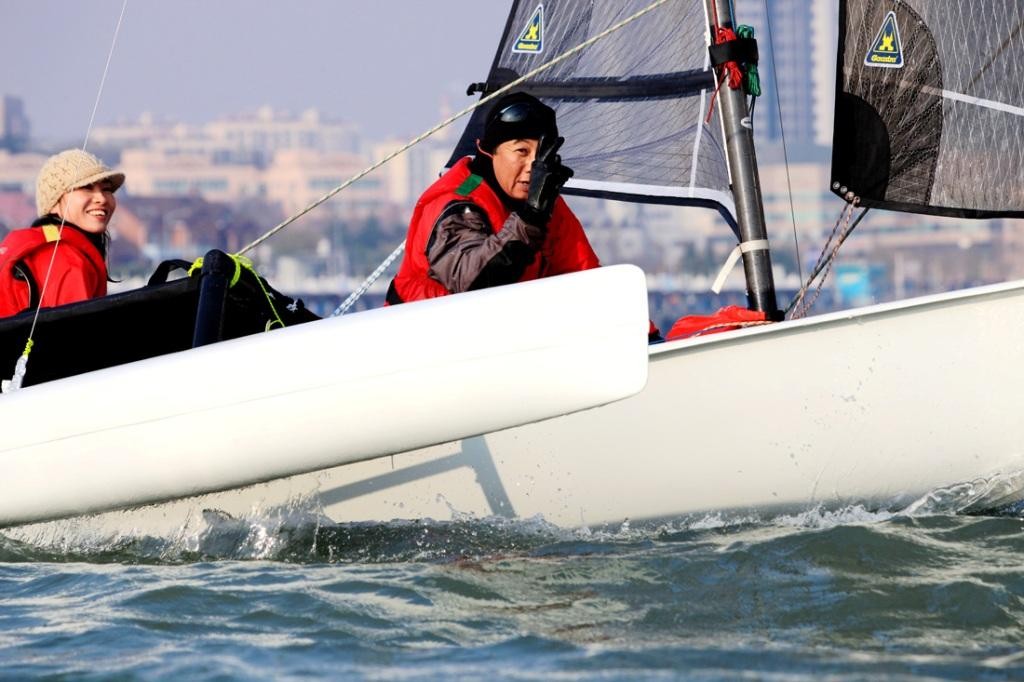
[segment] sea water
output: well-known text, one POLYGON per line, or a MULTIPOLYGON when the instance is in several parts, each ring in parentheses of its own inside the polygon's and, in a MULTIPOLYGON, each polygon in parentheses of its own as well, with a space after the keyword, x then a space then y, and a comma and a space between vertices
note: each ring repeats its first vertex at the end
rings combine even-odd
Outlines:
POLYGON ((302 506, 233 518, 207 510, 199 523, 166 537, 91 532, 81 520, 44 525, 40 531, 0 531, 0 679, 352 679, 623 680, 646 679, 737 680, 1024 679, 1024 510, 1009 508, 986 516, 959 515, 949 501, 882 513, 855 507, 829 511, 818 508, 781 516, 696 517, 602 529, 560 529, 540 520, 469 519, 375 524, 334 524, 302 506))

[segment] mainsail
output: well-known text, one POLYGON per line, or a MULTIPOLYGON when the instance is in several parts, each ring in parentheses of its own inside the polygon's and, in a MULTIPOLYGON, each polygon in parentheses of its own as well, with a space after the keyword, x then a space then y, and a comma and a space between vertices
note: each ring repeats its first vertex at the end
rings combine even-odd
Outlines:
MULTIPOLYGON (((575 177, 567 184, 566 193, 654 203, 713 205, 730 216, 735 215, 720 124, 705 122, 716 82, 708 61, 705 14, 700 0, 681 0, 664 4, 517 88, 538 96, 557 111, 559 130, 566 140, 561 152, 565 163, 574 169, 575 177)), ((496 90, 650 5, 650 0, 517 0, 513 6, 487 81, 476 88, 485 93, 496 90)), ((487 108, 475 110, 448 165, 467 154, 475 154, 487 108)))
POLYGON ((958 0, 901 0, 889 3, 872 0, 844 0, 840 2, 839 47, 832 175, 834 191, 842 196, 852 191, 863 205, 923 213, 969 217, 1024 216, 1024 4, 1019 0, 987 0, 981 3, 958 0))

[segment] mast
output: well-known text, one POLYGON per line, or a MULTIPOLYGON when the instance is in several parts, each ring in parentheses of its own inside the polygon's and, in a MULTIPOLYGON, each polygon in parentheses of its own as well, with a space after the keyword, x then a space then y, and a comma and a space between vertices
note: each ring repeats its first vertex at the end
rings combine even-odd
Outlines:
MULTIPOLYGON (((718 93, 723 123, 739 229, 743 263, 747 285, 748 305, 751 309, 764 312, 772 319, 782 319, 778 310, 765 221, 762 196, 753 138, 752 123, 743 90, 734 90, 724 83, 718 93)), ((718 26, 735 28, 731 10, 731 2, 719 2, 715 0, 704 0, 707 14, 711 21, 711 32, 718 26)))

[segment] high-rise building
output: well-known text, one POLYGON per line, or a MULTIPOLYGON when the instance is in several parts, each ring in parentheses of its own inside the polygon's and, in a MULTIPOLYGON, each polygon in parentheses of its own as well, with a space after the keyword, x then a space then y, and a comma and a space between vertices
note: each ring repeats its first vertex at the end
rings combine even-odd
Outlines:
POLYGON ((30 135, 30 123, 24 112, 24 104, 20 98, 8 95, 4 95, 0 100, 0 148, 17 153, 28 149, 30 135))
POLYGON ((736 23, 754 26, 760 53, 759 69, 764 93, 755 108, 755 128, 760 141, 781 142, 784 134, 788 149, 797 154, 830 145, 831 138, 835 77, 837 21, 835 9, 831 4, 806 0, 735 0, 736 23))

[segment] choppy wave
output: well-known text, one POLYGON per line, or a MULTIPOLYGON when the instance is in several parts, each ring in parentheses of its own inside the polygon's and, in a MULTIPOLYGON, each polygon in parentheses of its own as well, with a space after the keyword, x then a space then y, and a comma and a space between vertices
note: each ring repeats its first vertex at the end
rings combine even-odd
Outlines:
POLYGON ((543 518, 511 520, 499 517, 481 518, 456 514, 453 521, 394 521, 387 523, 335 523, 322 514, 315 495, 298 497, 281 505, 234 517, 219 510, 195 508, 163 534, 152 535, 136 530, 136 514, 148 520, 152 515, 149 510, 119 512, 32 525, 0 531, 0 562, 68 562, 174 564, 224 560, 266 560, 296 563, 330 563, 414 561, 447 561, 506 554, 527 554, 565 546, 598 550, 606 543, 642 543, 695 536, 705 531, 727 534, 755 528, 766 530, 825 530, 833 528, 971 513, 1008 518, 1024 517, 1024 501, 992 508, 992 502, 1015 498, 1024 487, 1024 472, 1008 476, 999 476, 932 491, 901 509, 871 509, 859 504, 833 508, 819 505, 793 513, 740 512, 699 515, 655 523, 625 523, 615 528, 562 528, 546 523, 543 518))
POLYGON ((126 531, 131 518, 79 519, 29 527, 0 535, 0 678, 34 676, 223 679, 276 679, 289 677, 571 679, 1024 679, 1024 514, 1012 505, 987 515, 970 515, 984 485, 935 492, 899 510, 817 507, 787 514, 719 514, 597 529, 555 527, 540 519, 510 521, 500 518, 358 524, 331 524, 309 499, 235 518, 214 510, 197 510, 175 531, 157 537, 126 531))

